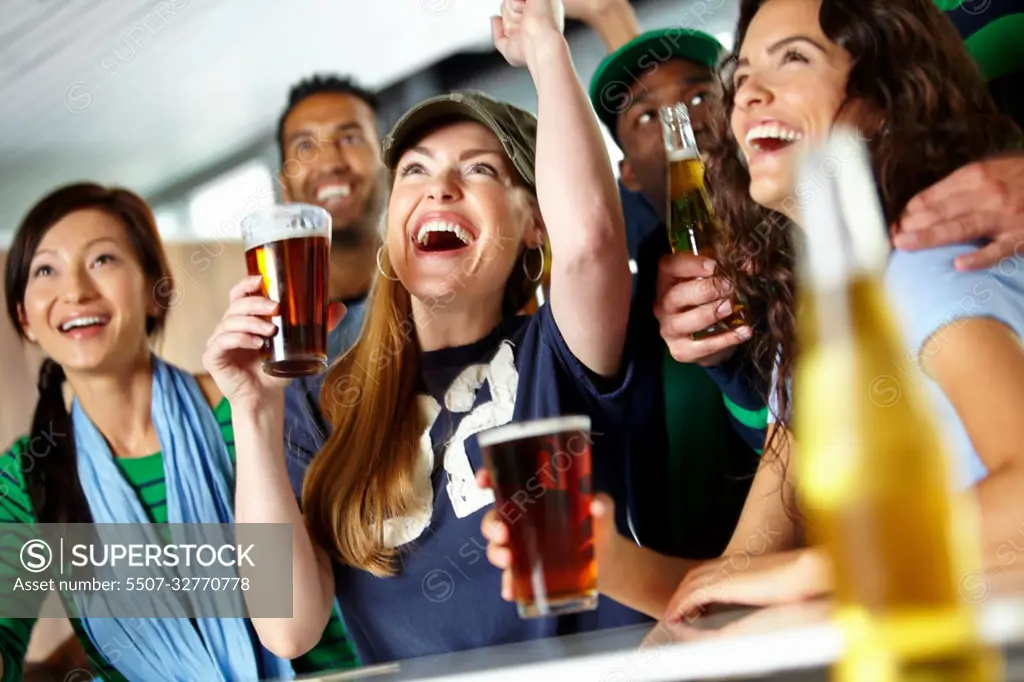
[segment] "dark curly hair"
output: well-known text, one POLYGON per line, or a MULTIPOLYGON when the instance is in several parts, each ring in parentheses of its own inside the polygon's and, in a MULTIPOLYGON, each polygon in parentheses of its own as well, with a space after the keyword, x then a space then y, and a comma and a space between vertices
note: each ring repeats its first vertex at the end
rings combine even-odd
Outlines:
MULTIPOLYGON (((822 0, 819 21, 825 37, 848 52, 852 60, 844 105, 860 101, 881 115, 882 127, 867 143, 886 219, 890 224, 897 219, 913 196, 965 164, 989 156, 1020 142, 1020 132, 1011 119, 1001 115, 989 94, 984 81, 949 19, 929 0, 822 0)), ((756 368, 764 386, 771 386, 772 367, 778 364, 773 413, 780 426, 790 426, 790 385, 796 354, 796 284, 794 273, 795 235, 787 218, 755 203, 749 194, 750 177, 729 124, 736 93, 731 74, 751 22, 763 4, 772 0, 742 0, 734 44, 738 53, 728 57, 718 72, 723 88, 722 110, 714 119, 714 140, 708 149, 708 185, 721 228, 715 246, 723 274, 733 282, 757 316, 754 336, 744 349, 747 364, 756 368)), ((776 430, 766 445, 766 456, 771 456, 780 430, 776 430)))
POLYGON ((297 83, 290 88, 287 105, 278 120, 277 133, 277 138, 282 164, 285 160, 284 137, 284 126, 288 116, 296 106, 309 97, 319 94, 334 94, 349 95, 366 103, 374 113, 378 114, 380 103, 378 97, 372 92, 360 86, 352 78, 329 75, 325 76, 315 75, 297 83))

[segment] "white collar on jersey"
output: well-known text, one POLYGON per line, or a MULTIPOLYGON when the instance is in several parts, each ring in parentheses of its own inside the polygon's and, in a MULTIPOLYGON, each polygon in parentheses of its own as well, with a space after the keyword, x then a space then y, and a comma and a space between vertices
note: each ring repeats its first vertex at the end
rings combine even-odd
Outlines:
MULTIPOLYGON (((484 430, 510 423, 513 415, 519 378, 510 342, 503 341, 489 363, 469 366, 459 374, 445 394, 445 407, 452 413, 466 413, 455 433, 444 446, 444 468, 447 475, 447 493, 457 517, 463 518, 494 502, 493 491, 477 487, 473 469, 465 449, 465 439, 484 430), (489 401, 473 407, 477 393, 486 380, 491 394, 489 401)), ((433 511, 433 492, 431 476, 434 466, 434 452, 429 433, 442 409, 436 400, 428 395, 419 395, 418 406, 426 424, 421 438, 414 484, 415 500, 407 516, 385 520, 384 526, 384 542, 390 548, 401 546, 418 538, 430 524, 433 511)))

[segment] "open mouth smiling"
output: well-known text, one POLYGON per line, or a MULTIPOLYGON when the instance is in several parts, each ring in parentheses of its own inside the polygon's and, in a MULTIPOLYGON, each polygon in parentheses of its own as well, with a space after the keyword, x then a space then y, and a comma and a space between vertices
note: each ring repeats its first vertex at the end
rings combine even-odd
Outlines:
POLYGON ((453 222, 433 219, 426 221, 419 225, 414 236, 414 242, 418 250, 429 253, 458 251, 471 245, 477 240, 475 236, 469 229, 453 222))

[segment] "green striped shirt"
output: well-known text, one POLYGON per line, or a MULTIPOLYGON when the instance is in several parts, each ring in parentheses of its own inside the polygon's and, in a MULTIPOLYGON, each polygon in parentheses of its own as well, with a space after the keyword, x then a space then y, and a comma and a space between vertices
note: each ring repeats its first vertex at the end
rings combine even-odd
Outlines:
MULTIPOLYGON (((35 523, 24 479, 22 464, 31 469, 30 438, 22 437, 0 456, 0 523, 35 523)), ((115 460, 142 503, 152 523, 167 523, 166 492, 162 454, 158 452, 149 456, 115 460)), ((336 605, 319 645, 304 655, 291 663, 297 674, 356 668, 359 664, 336 605)), ((22 679, 23 661, 35 619, 0 619, 0 648, 4 669, 3 682, 11 682, 22 679)), ((71 619, 72 626, 99 678, 120 682, 126 680, 94 646, 78 619, 71 619)), ((235 460, 235 444, 229 403, 223 399, 214 411, 231 459, 235 460)))

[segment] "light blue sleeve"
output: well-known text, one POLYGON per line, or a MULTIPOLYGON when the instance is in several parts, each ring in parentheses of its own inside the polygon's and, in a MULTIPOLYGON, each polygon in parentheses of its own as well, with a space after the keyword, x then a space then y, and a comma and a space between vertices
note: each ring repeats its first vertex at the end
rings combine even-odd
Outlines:
POLYGON ((937 343, 929 344, 928 352, 942 352, 942 338, 946 330, 969 319, 984 317, 999 321, 1015 332, 1018 337, 1024 338, 1024 258, 1010 257, 988 270, 961 272, 954 269, 953 261, 957 256, 975 251, 979 243, 942 247, 914 252, 894 251, 886 271, 885 288, 907 349, 907 364, 913 368, 912 381, 923 383, 923 393, 932 398, 938 420, 951 448, 960 486, 969 487, 985 477, 988 472, 974 448, 959 417, 938 385, 919 370, 925 342, 934 337, 937 343))
POLYGON ((768 407, 767 424, 773 424, 777 423, 778 406, 777 391, 779 364, 777 359, 773 367, 768 400, 768 407))
POLYGON ((1020 336, 1024 336, 1024 259, 1013 256, 986 270, 966 272, 955 271, 953 264, 955 258, 975 251, 979 244, 941 247, 917 252, 894 251, 886 273, 886 290, 898 319, 908 347, 914 354, 911 359, 916 360, 923 344, 945 325, 959 324, 968 319, 982 317, 992 318, 1005 324, 1020 336))

